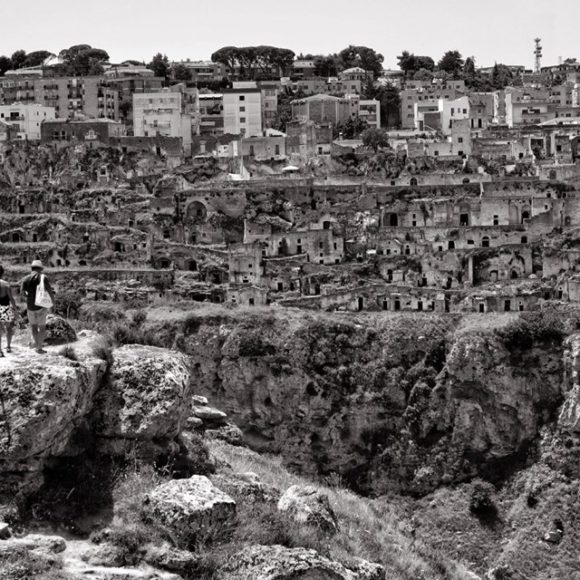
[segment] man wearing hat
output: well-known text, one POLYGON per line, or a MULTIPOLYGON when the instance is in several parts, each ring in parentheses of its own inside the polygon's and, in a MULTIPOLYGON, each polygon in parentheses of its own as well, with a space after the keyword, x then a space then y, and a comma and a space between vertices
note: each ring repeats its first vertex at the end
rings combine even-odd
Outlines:
POLYGON ((45 290, 49 295, 53 303, 54 301, 54 292, 46 276, 43 272, 43 263, 39 260, 34 260, 31 265, 32 272, 21 281, 21 292, 26 298, 28 319, 31 326, 32 337, 37 352, 41 354, 47 352, 43 349, 46 332, 46 321, 49 308, 37 305, 37 290, 41 281, 42 276, 45 290))

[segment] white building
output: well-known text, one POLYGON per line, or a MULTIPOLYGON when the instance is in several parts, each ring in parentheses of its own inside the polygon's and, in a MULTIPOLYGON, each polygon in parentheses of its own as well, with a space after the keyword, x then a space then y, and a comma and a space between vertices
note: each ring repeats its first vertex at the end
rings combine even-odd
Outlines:
POLYGON ((373 99, 361 99, 359 103, 359 117, 367 122, 368 126, 372 128, 380 128, 381 124, 380 111, 380 101, 373 99))
POLYGON ((449 100, 440 99, 438 105, 441 112, 441 129, 444 135, 451 135, 452 132, 453 122, 470 118, 470 103, 468 95, 453 100, 449 100))
POLYGON ((165 90, 155 93, 134 93, 133 98, 133 120, 134 136, 139 137, 149 137, 162 136, 181 137, 185 154, 189 155, 191 151, 192 137, 192 116, 183 112, 184 108, 183 95, 179 92, 173 92, 169 90, 165 90))
POLYGON ((54 107, 49 107, 38 104, 26 104, 16 103, 12 105, 4 105, 0 106, 0 120, 7 122, 12 126, 16 138, 20 140, 28 140, 35 141, 41 139, 41 125, 43 121, 55 120, 56 116, 54 107))
POLYGON ((262 135, 262 94, 260 89, 254 88, 242 88, 223 91, 224 133, 249 137, 262 135))

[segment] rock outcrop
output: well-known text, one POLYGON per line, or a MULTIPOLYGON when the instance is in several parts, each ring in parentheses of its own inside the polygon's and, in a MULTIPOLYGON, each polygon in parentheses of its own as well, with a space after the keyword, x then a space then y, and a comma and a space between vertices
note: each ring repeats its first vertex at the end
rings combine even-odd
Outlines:
POLYGON ((48 355, 39 355, 33 350, 17 345, 10 356, 0 359, 0 494, 11 496, 18 492, 30 491, 42 485, 42 469, 49 458, 63 454, 75 429, 91 410, 94 396, 101 383, 101 379, 106 369, 104 361, 94 356, 92 349, 97 336, 85 332, 74 346, 78 361, 56 355, 57 351, 50 348, 48 355))
POLYGON ((553 340, 532 340, 530 344, 509 343, 494 329, 456 331, 453 317, 428 316, 383 318, 367 316, 358 318, 277 312, 268 316, 230 315, 200 317, 183 340, 183 347, 193 360, 195 388, 243 430, 245 443, 255 450, 282 454, 287 466, 309 476, 339 474, 355 489, 371 495, 389 490, 423 495, 440 485, 491 474, 500 479, 524 458, 528 448, 538 440, 542 426, 551 421, 562 400, 562 346, 553 340))
POLYGON ((286 580, 291 578, 295 580, 384 580, 385 576, 384 570, 381 566, 364 562, 357 562, 351 568, 323 557, 314 550, 299 548, 291 549, 275 545, 273 546, 250 546, 233 556, 222 572, 222 580, 286 580))
POLYGON ((147 443, 171 442, 179 433, 190 411, 192 392, 188 362, 184 355, 170 350, 140 345, 127 345, 114 350, 114 362, 110 371, 109 386, 99 392, 95 401, 94 422, 96 435, 99 439, 99 448, 104 452, 116 455, 123 455, 128 446, 136 442, 147 443))
POLYGON ((144 498, 144 509, 147 516, 154 523, 167 529, 187 544, 191 544, 206 537, 217 537, 234 524, 236 510, 236 503, 232 498, 214 486, 208 478, 203 476, 194 476, 188 479, 174 480, 158 486, 144 498))
POLYGON ((51 345, 61 345, 74 342, 78 339, 74 330, 67 320, 60 316, 53 314, 48 314, 46 328, 46 344, 51 345))
POLYGON ((283 494, 278 503, 278 510, 289 513, 296 522, 317 527, 329 533, 335 533, 338 528, 338 521, 327 496, 312 486, 304 486, 294 485, 283 494))

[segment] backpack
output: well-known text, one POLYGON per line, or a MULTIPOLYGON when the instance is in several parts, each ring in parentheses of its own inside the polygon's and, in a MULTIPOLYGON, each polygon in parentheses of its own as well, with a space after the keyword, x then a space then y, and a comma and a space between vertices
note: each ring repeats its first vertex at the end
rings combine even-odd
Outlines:
POLYGON ((54 305, 51 297, 45 287, 45 276, 41 273, 39 284, 36 289, 35 300, 35 305, 44 308, 50 308, 54 305))

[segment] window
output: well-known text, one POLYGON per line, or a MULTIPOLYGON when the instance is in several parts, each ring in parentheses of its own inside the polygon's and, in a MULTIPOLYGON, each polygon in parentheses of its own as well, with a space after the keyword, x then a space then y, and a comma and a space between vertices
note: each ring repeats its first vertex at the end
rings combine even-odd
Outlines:
POLYGON ((239 97, 239 101, 245 101, 245 95, 240 95, 239 97))
POLYGON ((495 226, 499 225, 499 219, 498 215, 494 215, 493 218, 493 225, 495 226))
POLYGON ((246 118, 244 117, 240 117, 240 123, 246 123, 246 118))
POLYGON ((240 112, 245 112, 245 106, 240 106, 239 109, 240 112))
POLYGON ((463 143, 464 139, 463 141, 463 137, 458 137, 458 143, 463 143))

